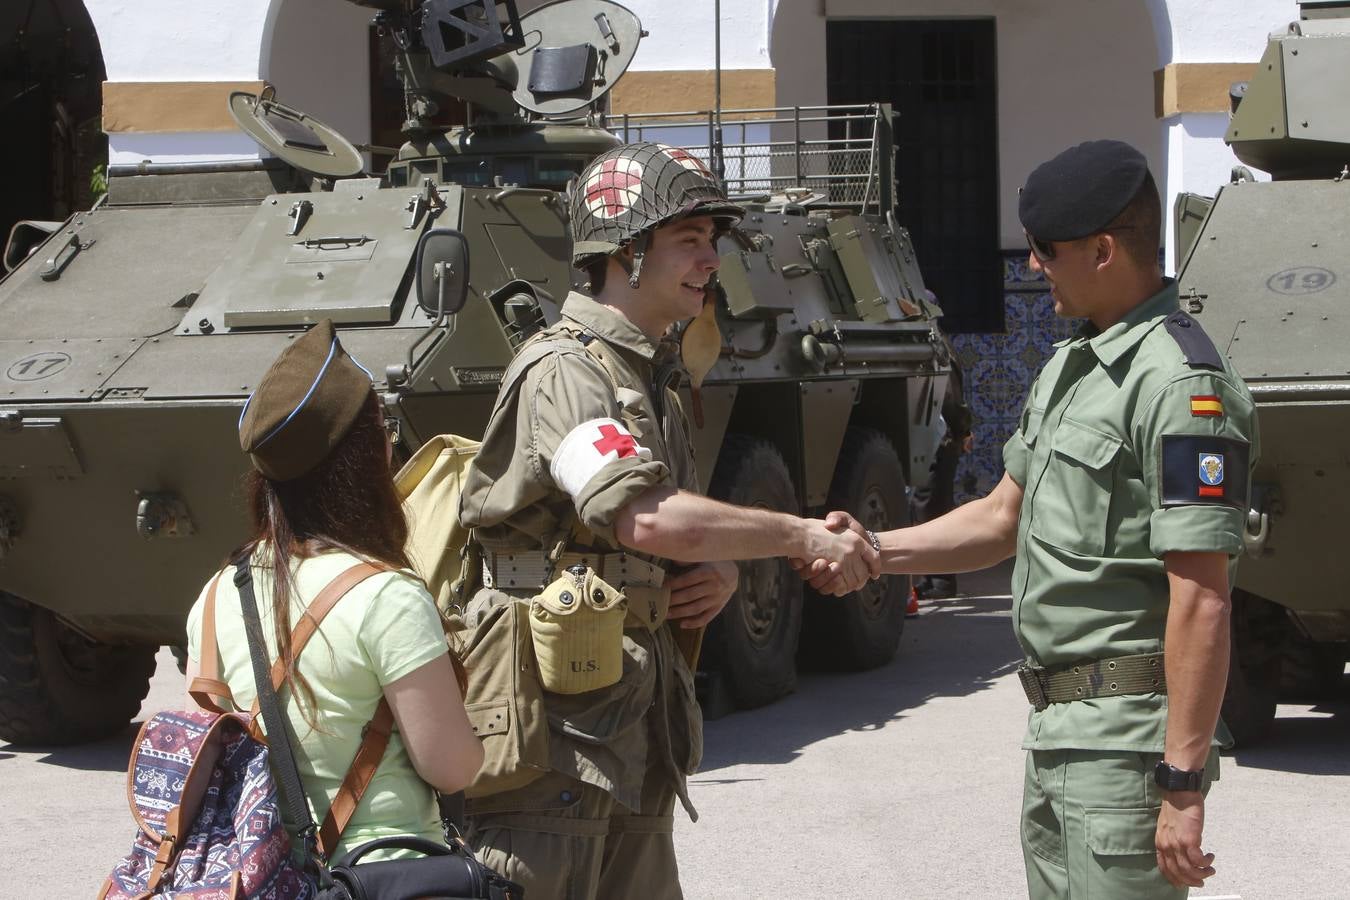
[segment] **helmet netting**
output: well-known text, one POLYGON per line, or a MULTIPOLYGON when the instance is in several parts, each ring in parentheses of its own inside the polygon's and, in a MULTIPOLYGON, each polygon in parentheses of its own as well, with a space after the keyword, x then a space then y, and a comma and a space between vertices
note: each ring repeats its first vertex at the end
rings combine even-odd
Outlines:
POLYGON ((642 233, 679 216, 694 212, 703 205, 716 204, 723 215, 739 218, 738 211, 731 207, 719 182, 703 162, 684 149, 651 142, 640 142, 616 148, 595 159, 578 177, 570 205, 574 265, 583 266, 599 256, 617 251, 642 233))

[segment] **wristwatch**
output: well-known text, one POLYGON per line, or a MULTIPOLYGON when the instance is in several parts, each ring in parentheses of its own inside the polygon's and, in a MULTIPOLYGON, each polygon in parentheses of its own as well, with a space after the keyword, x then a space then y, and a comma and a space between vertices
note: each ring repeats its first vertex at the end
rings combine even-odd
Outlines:
POLYGON ((1200 791, 1203 783, 1204 769, 1192 770, 1184 770, 1160 760, 1155 768, 1154 777, 1155 783, 1165 791, 1200 791))

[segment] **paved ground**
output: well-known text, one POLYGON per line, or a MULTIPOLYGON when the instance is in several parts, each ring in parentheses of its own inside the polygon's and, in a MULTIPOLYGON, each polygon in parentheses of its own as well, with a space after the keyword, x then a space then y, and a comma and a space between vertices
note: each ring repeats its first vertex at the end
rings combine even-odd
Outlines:
MULTIPOLYGON (((795 696, 764 709, 708 722, 706 763, 691 790, 702 815, 699 824, 676 820, 685 889, 691 899, 794 897, 1011 898, 1025 895, 1016 830, 1022 767, 1019 743, 1025 708, 1013 671, 1018 654, 1008 625, 1007 571, 962 583, 984 595, 933 604, 907 625, 901 653, 893 665, 862 675, 805 675, 795 696)), ((1273 736, 1264 746, 1223 758, 1222 779, 1211 799, 1206 842, 1217 855, 1218 873, 1195 898, 1350 898, 1350 701, 1320 707, 1282 706, 1273 736)), ((125 798, 124 769, 134 728, 115 739, 78 748, 19 749, 0 744, 0 837, 0 898, 90 897, 134 833, 125 798)), ((145 710, 178 704, 181 681, 166 651, 145 710)))

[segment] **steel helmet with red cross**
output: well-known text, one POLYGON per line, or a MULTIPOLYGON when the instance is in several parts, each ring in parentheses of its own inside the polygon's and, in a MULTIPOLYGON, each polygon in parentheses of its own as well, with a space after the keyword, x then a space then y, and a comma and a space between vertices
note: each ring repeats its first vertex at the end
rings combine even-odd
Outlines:
MULTIPOLYGON (((744 208, 730 202, 716 177, 701 160, 681 148, 650 142, 639 142, 620 146, 596 158, 578 177, 570 202, 573 265, 582 269, 600 257, 610 255, 672 220, 698 215, 714 216, 720 230, 730 228, 744 216, 744 208)), ((639 254, 645 249, 645 240, 638 244, 639 254)))

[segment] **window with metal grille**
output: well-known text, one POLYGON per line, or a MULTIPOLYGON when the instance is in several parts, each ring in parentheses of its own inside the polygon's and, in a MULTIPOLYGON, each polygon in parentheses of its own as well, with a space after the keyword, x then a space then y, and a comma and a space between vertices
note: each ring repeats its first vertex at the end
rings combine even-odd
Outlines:
POLYGON ((998 151, 995 26, 994 19, 951 20, 848 20, 827 22, 827 87, 829 103, 889 102, 894 106, 897 189, 896 218, 911 232, 927 286, 935 292, 945 312, 943 327, 952 332, 986 332, 1004 330, 1002 261, 999 243, 998 151))

